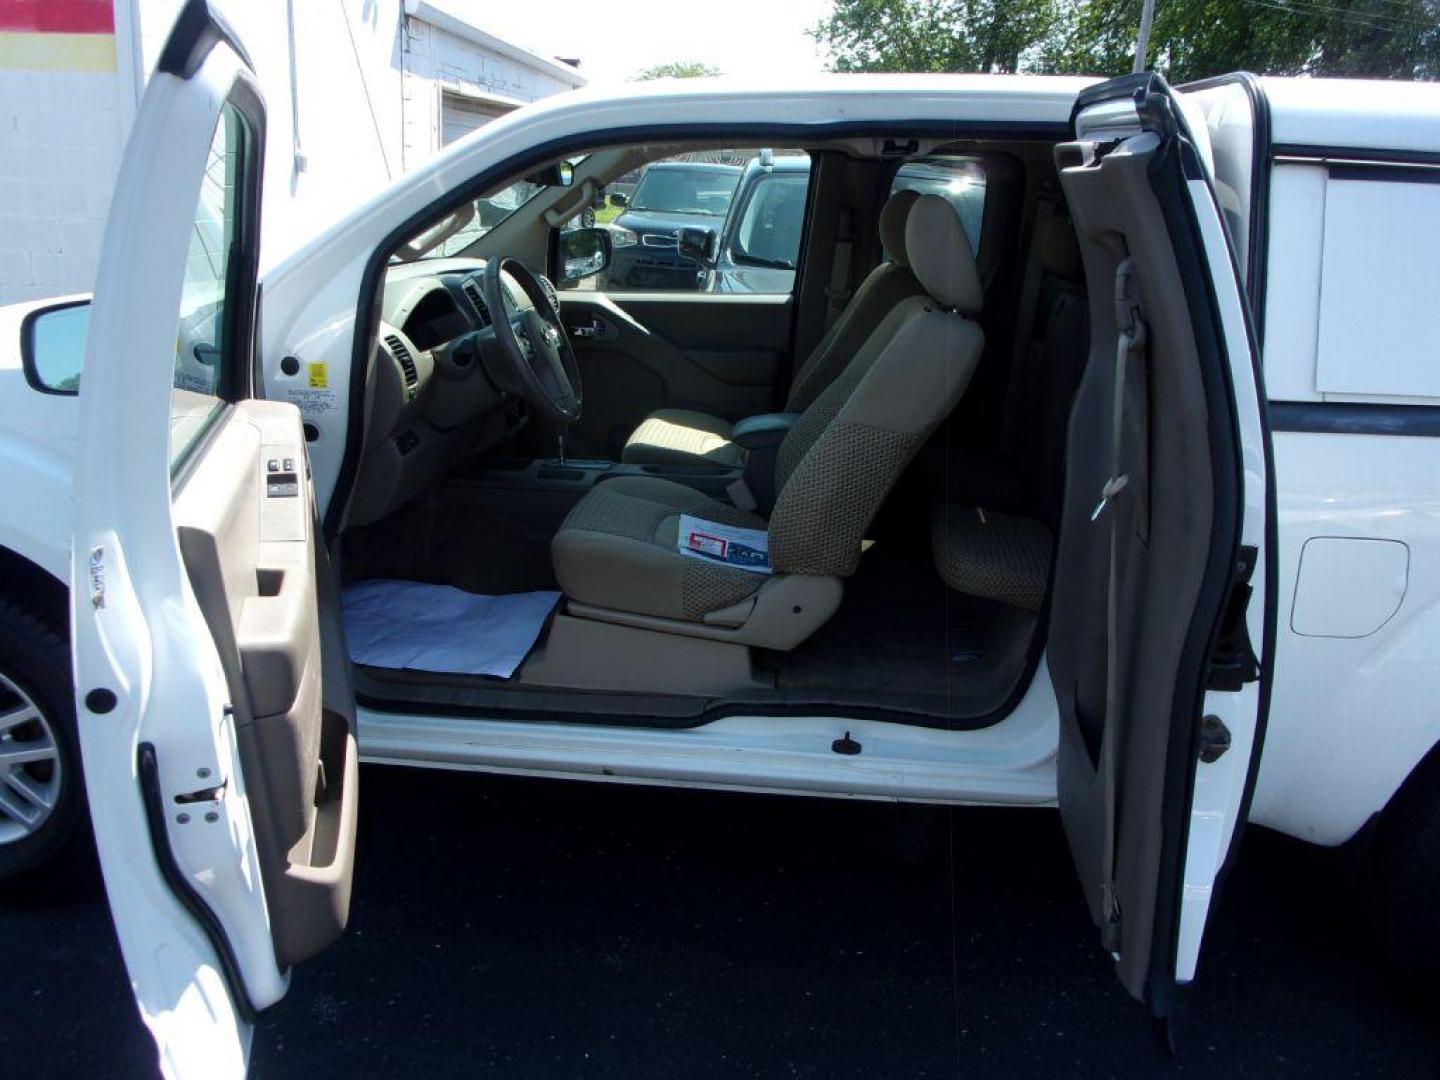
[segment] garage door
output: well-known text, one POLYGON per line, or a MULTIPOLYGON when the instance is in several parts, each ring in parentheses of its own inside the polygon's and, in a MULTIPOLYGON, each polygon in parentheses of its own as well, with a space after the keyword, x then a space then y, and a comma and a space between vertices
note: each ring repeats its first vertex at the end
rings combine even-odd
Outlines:
POLYGON ((512 111, 513 107, 502 103, 473 98, 447 92, 442 95, 442 145, 448 145, 492 120, 512 111))

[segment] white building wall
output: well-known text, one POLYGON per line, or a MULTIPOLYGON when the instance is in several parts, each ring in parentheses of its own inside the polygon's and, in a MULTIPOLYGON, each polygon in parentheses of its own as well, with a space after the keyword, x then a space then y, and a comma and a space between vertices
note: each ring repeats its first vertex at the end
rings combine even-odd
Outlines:
POLYGON ((8 67, 0 70, 0 303, 40 298, 88 288, 98 264, 99 243, 123 144, 119 81, 113 70, 88 71, 8 67))
MULTIPOLYGON (((455 12, 475 16, 482 5, 389 0, 211 0, 234 28, 252 58, 267 106, 266 156, 262 217, 262 271, 439 149, 442 89, 513 105, 584 83, 579 74, 525 53, 469 27, 455 12)), ((92 289, 103 224, 121 153, 146 76, 154 67, 183 0, 116 0, 112 71, 0 70, 0 303, 92 289)))
POLYGON ((462 10, 461 5, 411 1, 405 6, 415 14, 407 21, 405 37, 404 158, 407 169, 425 160, 442 148, 442 101, 446 92, 502 106, 515 107, 584 84, 578 72, 550 60, 537 65, 487 45, 484 32, 461 23, 451 12, 462 10))

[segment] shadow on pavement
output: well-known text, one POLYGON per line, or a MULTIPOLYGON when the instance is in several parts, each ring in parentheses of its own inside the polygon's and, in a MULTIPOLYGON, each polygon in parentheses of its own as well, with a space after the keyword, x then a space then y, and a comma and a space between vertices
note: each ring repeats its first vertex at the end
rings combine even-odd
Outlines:
MULTIPOLYGON (((289 997, 260 1021, 251 1071, 257 1077, 493 1075, 499 1077, 867 1077, 1038 1076, 1437 1075, 1440 1043, 1431 1002, 1414 1001, 1378 967, 1337 856, 1254 829, 1211 932, 1177 1059, 1167 1060, 1141 1009, 1119 989, 1088 920, 1053 811, 955 810, 367 768, 355 897, 350 932, 326 954, 297 970, 289 997)), ((94 887, 54 906, 12 903, 0 909, 0 950, 8 961, 0 989, 0 1075, 151 1075, 154 1055, 135 1013, 102 897, 94 887)))

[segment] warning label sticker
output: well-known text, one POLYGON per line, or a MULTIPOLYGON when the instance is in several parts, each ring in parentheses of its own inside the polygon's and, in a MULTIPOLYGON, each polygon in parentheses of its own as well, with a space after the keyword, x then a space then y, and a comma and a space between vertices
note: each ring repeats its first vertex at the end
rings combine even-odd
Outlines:
POLYGON ((321 416, 335 411, 338 405, 336 392, 328 389, 288 389, 287 394, 288 399, 299 408, 303 416, 310 418, 321 416))

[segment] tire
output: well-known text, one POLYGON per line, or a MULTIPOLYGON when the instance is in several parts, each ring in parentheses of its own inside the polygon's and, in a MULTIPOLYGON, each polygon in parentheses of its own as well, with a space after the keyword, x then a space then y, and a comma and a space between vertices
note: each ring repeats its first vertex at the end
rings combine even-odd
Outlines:
POLYGON ((1379 827, 1373 854, 1373 907, 1376 927, 1392 966, 1404 977, 1431 979, 1440 959, 1440 907, 1434 900, 1440 893, 1440 746, 1423 760, 1388 807, 1379 827))
POLYGON ((73 698, 70 650, 64 633, 39 616, 8 599, 0 598, 0 882, 7 886, 45 886, 50 872, 70 882, 76 838, 85 820, 84 792, 73 698))
POLYGON ((583 228, 594 228, 596 225, 596 214, 594 208, 587 208, 582 213, 581 220, 583 228))

